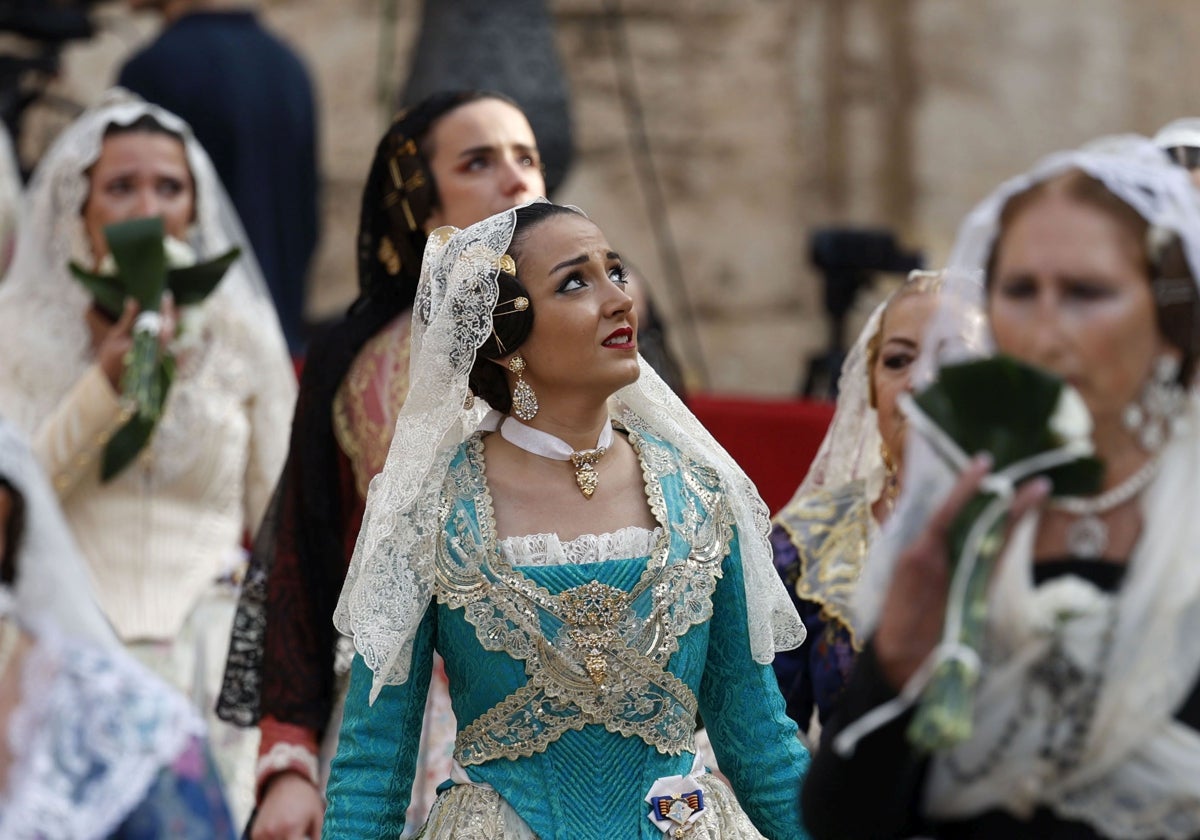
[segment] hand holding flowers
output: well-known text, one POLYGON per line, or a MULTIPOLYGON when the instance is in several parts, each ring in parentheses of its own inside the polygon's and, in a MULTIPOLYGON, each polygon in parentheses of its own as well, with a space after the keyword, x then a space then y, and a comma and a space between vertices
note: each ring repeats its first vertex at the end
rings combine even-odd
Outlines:
POLYGON ((75 277, 92 293, 95 309, 117 323, 106 331, 94 313, 89 315, 99 359, 111 379, 115 380, 115 358, 122 356, 120 382, 123 400, 134 410, 131 419, 115 433, 106 446, 100 474, 106 482, 127 466, 146 445, 160 416, 175 372, 175 360, 168 345, 174 328, 174 303, 185 306, 201 303, 215 288, 240 251, 235 248, 208 262, 198 264, 190 247, 166 237, 161 217, 129 220, 109 226, 104 229, 110 252, 93 273, 74 263, 69 266, 75 277))
POLYGON ((1049 479, 1056 495, 1089 495, 1098 489, 1103 465, 1092 456, 1090 415, 1078 394, 1055 377, 1010 358, 1001 356, 944 367, 933 385, 902 403, 914 430, 928 441, 938 458, 971 480, 956 487, 957 498, 930 525, 941 529, 950 564, 950 579, 940 640, 934 649, 931 677, 921 693, 917 713, 908 731, 910 742, 923 751, 946 749, 970 736, 972 724, 975 686, 979 678, 987 614, 987 594, 994 567, 1004 545, 1006 521, 1014 506, 1015 485, 1041 475, 1049 479), (987 452, 989 460, 970 462, 966 452, 987 452))

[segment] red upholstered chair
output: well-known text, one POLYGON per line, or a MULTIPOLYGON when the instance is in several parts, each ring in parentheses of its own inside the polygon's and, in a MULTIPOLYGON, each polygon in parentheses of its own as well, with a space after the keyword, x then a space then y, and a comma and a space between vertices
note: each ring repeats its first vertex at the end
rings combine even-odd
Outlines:
POLYGON ((832 419, 835 406, 832 402, 768 399, 707 394, 690 394, 687 401, 689 408, 753 480, 773 515, 786 503, 807 472, 832 419))

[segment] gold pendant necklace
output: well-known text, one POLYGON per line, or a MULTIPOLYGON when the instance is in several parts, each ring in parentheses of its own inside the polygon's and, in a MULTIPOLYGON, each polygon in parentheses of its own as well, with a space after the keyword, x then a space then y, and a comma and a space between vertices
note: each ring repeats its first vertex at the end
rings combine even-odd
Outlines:
POLYGON ((554 460, 569 461, 574 468, 576 483, 585 499, 590 500, 597 489, 599 476, 595 466, 612 445, 613 433, 611 424, 606 423, 600 434, 595 449, 575 450, 560 438, 529 426, 510 416, 503 421, 499 430, 502 437, 522 450, 554 460))
POLYGON ((598 474, 593 467, 607 451, 607 447, 598 447, 590 450, 575 451, 571 453, 570 460, 576 470, 575 475, 576 482, 585 498, 590 499, 595 492, 598 482, 598 474))

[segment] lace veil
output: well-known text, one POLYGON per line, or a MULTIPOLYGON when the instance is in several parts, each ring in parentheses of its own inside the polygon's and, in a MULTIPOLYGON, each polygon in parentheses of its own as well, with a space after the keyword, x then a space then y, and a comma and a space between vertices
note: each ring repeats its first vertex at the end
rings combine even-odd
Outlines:
POLYGON ((7 837, 62 836, 109 836, 144 797, 161 770, 175 760, 192 739, 203 737, 203 723, 183 695, 164 684, 123 650, 94 599, 85 562, 74 543, 53 492, 27 443, 11 424, 0 419, 0 476, 23 495, 26 519, 18 552, 15 588, 0 587, 0 617, 13 617, 32 637, 34 646, 22 665, 20 701, 5 721, 4 736, 12 750, 7 789, 0 789, 0 835, 7 837))
MULTIPOLYGON (((456 448, 482 423, 488 407, 479 399, 467 410, 468 376, 477 350, 491 334, 500 258, 508 249, 515 228, 516 210, 509 210, 464 229, 441 228, 433 232, 426 247, 414 310, 409 393, 401 413, 384 469, 371 483, 363 524, 335 616, 337 628, 353 638, 357 649, 374 673, 372 699, 385 684, 400 684, 408 680, 413 638, 432 596, 434 547, 441 538, 439 505, 442 482, 456 448)), ((793 648, 804 640, 804 628, 772 566, 767 508, 745 474, 644 361, 638 382, 622 389, 610 399, 610 414, 633 428, 650 430, 693 458, 719 470, 739 534, 746 583, 752 652, 757 662, 769 663, 775 651, 793 648)))
POLYGON ((0 124, 0 279, 5 275, 11 257, 19 224, 22 183, 18 164, 10 136, 6 127, 0 124))
MULTIPOLYGON (((1049 587, 1033 587, 1031 570, 1036 514, 1016 527, 991 592, 991 622, 973 738, 935 759, 926 792, 926 812, 940 818, 965 817, 997 806, 1024 815, 1040 804, 1124 838, 1191 837, 1200 833, 1200 798, 1194 780, 1200 777, 1200 738, 1173 717, 1200 678, 1200 649, 1192 641, 1200 628, 1200 526, 1193 512, 1200 508, 1200 487, 1194 479, 1200 467, 1200 403, 1193 397, 1180 431, 1166 444, 1159 474, 1142 496, 1143 531, 1110 614, 1103 613, 1089 633, 1093 643, 1109 631, 1111 640, 1098 660, 1100 680, 1094 715, 1074 768, 1042 776, 1038 752, 1045 706, 1021 707, 1030 690, 1032 670, 1056 635, 1044 631, 1049 587), (1018 714, 1024 724, 1011 731, 1005 727, 1018 714)), ((1119 135, 1046 157, 1027 173, 1007 181, 965 217, 952 253, 950 267, 968 270, 948 277, 923 360, 931 371, 972 351, 953 339, 964 314, 983 312, 984 286, 979 280, 998 232, 1001 211, 1010 197, 1031 186, 1077 168, 1096 178, 1149 222, 1152 241, 1161 227, 1179 235, 1194 278, 1200 278, 1200 204, 1185 171, 1169 162, 1156 145, 1141 137, 1119 135)), ((856 612, 863 628, 874 628, 898 554, 914 539, 955 478, 915 434, 906 449, 903 489, 898 507, 875 546, 857 592, 856 612)))
POLYGON ((87 171, 100 155, 105 131, 110 124, 129 125, 146 114, 182 137, 195 186, 196 218, 189 233, 190 245, 201 258, 212 257, 237 244, 243 251, 213 294, 200 308, 207 312, 220 311, 220 317, 241 319, 271 352, 270 369, 290 370, 286 347, 263 277, 240 223, 209 158, 182 119, 117 87, 107 92, 99 104, 83 113, 56 139, 42 159, 27 190, 13 263, 0 286, 0 349, 5 361, 0 367, 0 411, 27 433, 33 430, 86 370, 92 359, 89 334, 83 314, 90 302, 86 291, 69 273, 68 262, 73 259, 90 266, 93 262, 81 215, 89 190, 87 171))
POLYGON ((1174 148, 1200 148, 1200 118, 1194 117, 1185 117, 1174 120, 1161 128, 1154 136, 1153 141, 1160 149, 1167 150, 1174 148))
POLYGON ((11 591, 0 587, 0 613, 10 613, 24 626, 38 626, 46 622, 65 635, 108 648, 118 648, 117 639, 95 600, 90 583, 90 573, 59 507, 57 498, 21 433, 9 423, 0 418, 0 476, 23 496, 25 503, 25 520, 22 539, 18 551, 16 584, 11 591))

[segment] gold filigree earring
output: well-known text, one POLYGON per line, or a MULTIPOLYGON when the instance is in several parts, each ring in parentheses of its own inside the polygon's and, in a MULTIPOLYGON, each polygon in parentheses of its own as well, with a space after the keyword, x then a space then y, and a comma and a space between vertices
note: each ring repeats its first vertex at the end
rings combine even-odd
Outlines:
POLYGON ((536 395, 532 388, 523 378, 523 373, 527 366, 521 354, 512 356, 508 364, 509 369, 517 375, 517 381, 514 386, 512 396, 513 414, 519 419, 525 421, 532 420, 537 414, 539 407, 536 395))

